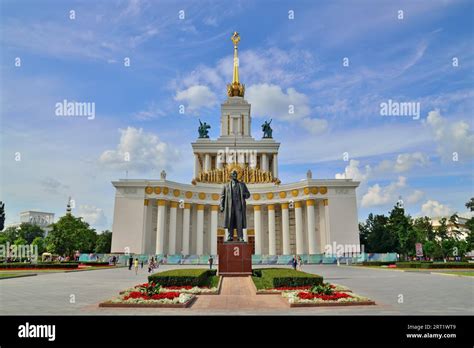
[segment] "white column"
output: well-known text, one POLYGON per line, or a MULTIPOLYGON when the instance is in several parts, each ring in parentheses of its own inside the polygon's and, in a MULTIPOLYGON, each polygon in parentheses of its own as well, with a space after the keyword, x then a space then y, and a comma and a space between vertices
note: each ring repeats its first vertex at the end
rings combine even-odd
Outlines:
POLYGON ((205 154, 205 169, 203 170, 208 171, 211 169, 211 165, 210 156, 209 154, 205 154))
POLYGON ((164 254, 164 235, 165 231, 164 230, 166 214, 165 207, 166 209, 166 201, 164 200, 158 200, 157 203, 158 207, 157 218, 157 227, 156 248, 156 253, 159 254, 164 254))
POLYGON ((218 218, 218 212, 219 206, 215 205, 216 206, 211 206, 211 247, 210 254, 213 255, 217 255, 217 238, 218 218))
MULTIPOLYGON (((246 227, 244 230, 243 228, 243 237, 245 242, 248 242, 248 232, 246 227)), ((227 234, 226 235, 227 237, 227 234)))
POLYGON ((182 247, 182 251, 184 255, 189 255, 190 235, 190 209, 191 205, 189 203, 185 203, 184 205, 183 216, 183 230, 182 247))
POLYGON ((307 220, 308 242, 308 253, 311 254, 317 254, 317 246, 315 226, 315 213, 314 200, 310 199, 306 201, 307 215, 307 220))
POLYGON ((296 241, 296 254, 304 254, 304 250, 303 231, 302 210, 302 205, 300 201, 294 203, 295 211, 295 219, 296 241))
POLYGON ((274 205, 268 205, 268 219, 269 239, 269 255, 276 255, 276 243, 275 222, 275 214, 274 205))
POLYGON ((223 165, 225 161, 225 153, 223 153, 219 154, 219 151, 216 157, 216 168, 218 169, 222 169, 223 165))
POLYGON ((176 230, 177 220, 176 222, 177 216, 177 207, 178 203, 176 202, 171 202, 170 213, 169 235, 168 248, 168 254, 172 255, 176 254, 176 230))
POLYGON ((148 228, 148 217, 150 213, 149 212, 149 199, 144 199, 144 208, 143 221, 142 234, 141 253, 146 253, 146 243, 149 231, 148 228))
POLYGON ((330 234, 329 215, 328 199, 324 199, 319 202, 318 206, 319 210, 320 228, 320 252, 324 254, 326 245, 331 244, 330 234))
POLYGON ((194 177, 195 179, 198 175, 200 171, 199 155, 195 153, 194 156, 194 177))
POLYGON ((261 215, 261 206, 255 204, 254 209, 254 223, 255 243, 255 254, 257 255, 261 255, 262 251, 261 244, 261 215))
POLYGON ((274 178, 278 178, 278 156, 277 154, 273 154, 273 176, 274 178))
POLYGON ((268 171, 268 159, 267 154, 263 153, 261 156, 261 169, 264 171, 268 171))
POLYGON ((198 255, 202 255, 203 253, 203 247, 204 237, 203 233, 204 221, 204 205, 198 204, 197 207, 197 235, 196 250, 196 254, 198 255))
POLYGON ((291 253, 290 243, 289 222, 289 218, 288 203, 283 203, 281 204, 282 214, 282 234, 283 250, 283 254, 286 255, 290 255, 291 253))

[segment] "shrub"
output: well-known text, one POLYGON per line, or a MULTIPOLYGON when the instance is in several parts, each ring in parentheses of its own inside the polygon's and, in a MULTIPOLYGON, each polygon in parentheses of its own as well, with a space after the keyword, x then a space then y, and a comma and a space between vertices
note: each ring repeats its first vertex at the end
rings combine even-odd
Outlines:
POLYGON ((424 269, 449 268, 474 268, 474 264, 466 262, 441 262, 421 261, 415 262, 396 262, 397 267, 402 268, 420 268, 424 269))
POLYGON ((198 269, 181 269, 177 270, 171 270, 158 273, 149 276, 147 281, 159 284, 161 286, 184 286, 188 285, 193 286, 205 286, 209 285, 210 279, 211 277, 215 276, 216 272, 215 270, 198 269))
POLYGON ((29 263, 21 263, 17 262, 19 263, 0 263, 0 269, 25 269, 29 268, 40 269, 55 268, 62 269, 66 268, 69 269, 73 269, 78 268, 79 264, 77 263, 39 263, 35 264, 29 263))
POLYGON ((291 269, 273 268, 266 268, 262 269, 258 269, 254 270, 255 277, 254 282, 256 277, 261 279, 257 279, 260 288, 274 288, 290 286, 321 285, 323 282, 323 277, 316 275, 311 274, 304 272, 291 269), (261 274, 260 278, 258 274, 261 274))
POLYGON ((362 265, 367 266, 382 266, 386 265, 386 266, 390 265, 395 264, 395 261, 366 261, 362 262, 362 265))
POLYGON ((88 266, 109 266, 109 262, 105 262, 91 261, 87 261, 83 262, 80 262, 80 264, 88 266))
POLYGON ((323 295, 332 295, 334 292, 333 288, 331 287, 329 283, 326 284, 316 285, 311 288, 310 291, 312 293, 323 295))

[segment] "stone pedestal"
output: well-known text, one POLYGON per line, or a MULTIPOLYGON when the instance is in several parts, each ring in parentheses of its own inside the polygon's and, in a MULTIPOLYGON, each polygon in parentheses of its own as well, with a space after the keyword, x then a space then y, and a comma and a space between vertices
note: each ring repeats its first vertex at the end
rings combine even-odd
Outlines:
POLYGON ((224 242, 218 246, 218 253, 219 259, 218 270, 218 274, 222 276, 244 276, 252 274, 252 246, 245 242, 224 242))

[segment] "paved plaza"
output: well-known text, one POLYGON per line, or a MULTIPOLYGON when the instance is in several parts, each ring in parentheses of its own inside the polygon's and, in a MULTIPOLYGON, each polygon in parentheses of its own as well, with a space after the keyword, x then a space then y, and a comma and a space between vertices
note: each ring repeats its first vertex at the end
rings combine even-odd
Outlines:
MULTIPOLYGON (((329 282, 346 286, 356 293, 376 300, 377 306, 298 308, 289 308, 279 295, 255 295, 252 291, 248 279, 238 278, 224 282, 220 295, 200 295, 191 308, 183 309, 150 308, 146 309, 99 308, 98 303, 116 296, 122 290, 147 281, 147 273, 145 268, 136 275, 134 271, 123 268, 78 272, 43 274, 33 277, 16 278, 0 280, 0 315, 60 315, 119 314, 132 315, 136 314, 165 315, 336 315, 474 315, 474 278, 468 277, 450 276, 425 272, 408 272, 358 267, 327 265, 305 265, 303 271, 321 275, 329 282), (403 296, 403 303, 398 302, 403 296)), ((160 266, 159 271, 182 267, 184 266, 160 266)))

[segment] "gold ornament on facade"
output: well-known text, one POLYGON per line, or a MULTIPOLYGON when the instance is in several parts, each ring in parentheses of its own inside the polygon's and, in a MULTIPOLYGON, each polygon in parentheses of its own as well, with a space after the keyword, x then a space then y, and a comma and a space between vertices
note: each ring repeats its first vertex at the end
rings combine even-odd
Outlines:
POLYGON ((201 191, 198 195, 199 199, 204 200, 206 198, 206 194, 202 192, 201 191))
POLYGON ((238 174, 238 180, 249 184, 272 183, 278 184, 279 180, 273 177, 272 171, 264 171, 259 168, 253 168, 247 165, 242 165, 235 163, 227 165, 223 168, 216 168, 206 172, 202 171, 198 175, 193 181, 205 183, 214 183, 221 184, 229 182, 232 171, 236 170, 238 174))
POLYGON ((185 197, 188 199, 191 199, 193 195, 194 194, 190 191, 188 191, 185 193, 185 197))
POLYGON ((312 195, 313 194, 317 194, 318 192, 318 187, 312 187, 311 190, 312 195))
POLYGON ((253 199, 256 200, 260 200, 261 196, 259 193, 255 193, 254 195, 253 193, 253 199))
POLYGON ((327 187, 321 187, 320 186, 319 191, 321 194, 326 194, 327 192, 327 187))
POLYGON ((179 197, 180 195, 180 190, 179 189, 175 189, 173 190, 173 194, 175 197, 179 197))
POLYGON ((161 192, 161 187, 154 187, 154 193, 156 194, 160 194, 161 192))
POLYGON ((164 188, 163 189, 163 194, 166 195, 169 193, 169 189, 166 187, 164 188))
POLYGON ((292 195, 293 197, 297 197, 299 193, 299 191, 295 189, 296 190, 292 190, 292 195))
POLYGON ((212 199, 216 201, 219 200, 220 196, 219 194, 215 193, 212 194, 212 199))
POLYGON ((272 192, 266 194, 267 199, 273 199, 274 195, 272 192))
POLYGON ((151 186, 147 186, 145 189, 145 193, 148 194, 152 194, 153 192, 153 188, 151 186))
POLYGON ((310 189, 307 187, 305 187, 304 190, 303 189, 305 195, 308 195, 310 193, 310 189))
POLYGON ((283 191, 279 193, 279 197, 283 199, 284 197, 285 199, 287 195, 286 192, 283 191))

